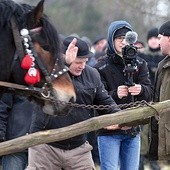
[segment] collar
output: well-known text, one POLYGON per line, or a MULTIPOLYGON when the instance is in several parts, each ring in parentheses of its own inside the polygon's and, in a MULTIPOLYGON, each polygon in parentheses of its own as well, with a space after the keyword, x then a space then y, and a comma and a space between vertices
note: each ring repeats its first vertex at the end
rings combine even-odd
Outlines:
POLYGON ((170 67, 170 56, 166 56, 164 60, 165 61, 163 67, 163 68, 167 68, 170 67))
POLYGON ((124 65, 123 58, 117 54, 116 54, 111 58, 113 58, 113 62, 116 64, 122 65, 123 63, 124 65))

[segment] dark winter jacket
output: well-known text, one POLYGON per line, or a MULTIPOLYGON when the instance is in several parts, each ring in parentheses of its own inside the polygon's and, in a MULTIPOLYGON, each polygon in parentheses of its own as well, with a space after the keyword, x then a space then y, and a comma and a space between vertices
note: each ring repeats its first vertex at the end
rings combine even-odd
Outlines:
POLYGON ((31 123, 32 116, 33 110, 33 104, 24 97, 23 96, 15 95, 8 93, 4 93, 0 102, 0 137, 1 141, 4 140, 8 140, 23 136, 24 135, 26 135, 29 131, 31 123))
MULTIPOLYGON (((113 40, 114 34, 116 30, 122 27, 124 27, 131 28, 129 24, 125 21, 119 21, 116 23, 110 25, 108 32, 108 43, 109 45, 106 58, 102 60, 95 66, 98 70, 101 76, 102 81, 104 84, 106 89, 118 105, 119 104, 123 104, 132 102, 132 96, 130 95, 121 99, 120 100, 117 94, 117 90, 118 86, 127 84, 129 81, 127 74, 127 72, 125 75, 124 69, 125 67, 123 58, 116 54, 114 47, 113 40)), ((152 99, 153 90, 149 78, 149 73, 146 62, 142 59, 138 57, 136 57, 136 62, 138 70, 137 68, 134 72, 134 74, 133 79, 134 83, 139 84, 143 87, 141 92, 138 96, 134 96, 134 101, 140 101, 142 100, 151 101, 152 99)), ((110 130, 112 131, 106 130, 101 130, 99 133, 103 135, 106 134, 125 134, 128 132, 118 129, 120 130, 110 130)), ((139 127, 129 130, 128 133, 139 132, 139 127)))
MULTIPOLYGON (((76 103, 88 105, 88 104, 93 105, 108 105, 113 104, 113 108, 106 110, 102 110, 98 112, 100 116, 101 115, 116 112, 120 110, 116 104, 108 93, 105 89, 104 86, 101 81, 100 76, 97 70, 96 69, 89 66, 86 66, 81 75, 72 77, 72 80, 76 90, 76 103)), ((67 116, 59 117, 50 116, 46 114, 43 113, 41 108, 37 108, 36 113, 35 115, 34 113, 33 123, 31 128, 31 132, 34 132, 42 130, 53 129, 61 128, 89 119, 94 114, 93 110, 84 108, 71 108, 68 115, 67 116)), ((52 143, 50 144, 56 147, 67 150, 69 149, 73 149, 83 144, 87 140, 85 134, 84 134, 66 140, 52 143)))
MULTIPOLYGON (((149 154, 149 158, 152 160, 158 160, 156 159, 163 160, 170 160, 170 111, 166 110, 165 112, 159 114, 160 117, 159 122, 154 118, 156 117, 152 117, 151 122, 151 133, 149 154)), ((157 72, 156 73, 154 89, 154 101, 157 102, 165 101, 170 99, 170 56, 168 56, 165 58, 159 63, 157 72)))
POLYGON ((155 73, 157 69, 158 64, 164 57, 161 53, 160 48, 156 49, 146 48, 143 53, 139 53, 139 56, 144 59, 147 63, 149 71, 150 77, 150 79, 153 86, 154 83, 155 73))

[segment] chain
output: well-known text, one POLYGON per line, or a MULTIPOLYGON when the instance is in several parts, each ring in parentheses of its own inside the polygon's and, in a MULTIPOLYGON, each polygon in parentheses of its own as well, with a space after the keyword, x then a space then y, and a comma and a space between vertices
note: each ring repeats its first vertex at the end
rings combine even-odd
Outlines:
MULTIPOLYGON (((116 106, 114 104, 108 105, 91 105, 81 104, 69 102, 66 102, 58 100, 54 100, 53 98, 50 98, 45 100, 51 100, 49 101, 54 102, 62 105, 66 105, 70 107, 79 108, 93 109, 98 110, 108 110, 116 106)), ((140 101, 133 102, 126 104, 121 104, 117 106, 121 107, 119 108, 123 110, 129 108, 136 107, 149 106, 153 108, 154 109, 156 108, 154 108, 150 105, 154 103, 152 102, 153 103, 148 103, 144 100, 140 101)))
MULTIPOLYGON (((70 107, 79 108, 91 109, 98 110, 107 110, 111 109, 116 106, 114 104, 108 105, 91 105, 81 104, 69 102, 59 101, 61 100, 56 100, 53 98, 52 97, 47 99, 46 97, 45 99, 39 96, 41 98, 44 100, 47 100, 52 102, 53 103, 57 103, 61 105, 65 105, 70 107)), ((156 104, 153 102, 149 102, 149 103, 144 100, 140 101, 133 102, 126 104, 121 104, 117 106, 122 110, 124 110, 130 108, 135 108, 133 107, 137 108, 145 106, 149 106, 150 108, 154 109, 156 113, 155 117, 158 121, 159 119, 159 113, 152 105, 156 104)))

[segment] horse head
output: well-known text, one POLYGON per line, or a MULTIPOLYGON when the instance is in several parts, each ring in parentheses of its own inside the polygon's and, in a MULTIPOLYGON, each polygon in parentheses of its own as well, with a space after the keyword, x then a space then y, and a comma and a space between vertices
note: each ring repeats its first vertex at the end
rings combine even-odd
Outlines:
MULTIPOLYGON (((21 62, 19 58, 16 51, 17 47, 17 41, 13 39, 8 38, 7 46, 10 51, 9 53, 4 50, 5 47, 0 43, 0 53, 1 49, 4 55, 6 64, 5 62, 7 68, 3 67, 5 69, 9 71, 9 73, 6 77, 0 73, 0 80, 5 80, 13 82, 19 84, 29 84, 30 87, 36 87, 40 89, 41 98, 46 99, 42 102, 44 111, 48 114, 57 115, 64 115, 66 110, 67 106, 62 103, 63 102, 75 101, 76 97, 74 87, 70 78, 67 72, 68 70, 64 64, 63 57, 60 52, 60 44, 57 31, 51 23, 48 18, 44 13, 44 0, 41 0, 34 8, 26 4, 19 5, 11 1, 12 5, 9 5, 13 12, 9 16, 11 24, 14 22, 10 19, 15 17, 16 25, 17 25, 21 35, 21 41, 24 48, 24 56, 21 62), (22 68, 20 67, 25 64, 29 68, 22 68), (30 62, 30 66, 28 66, 28 61, 30 62), (12 55, 12 58, 7 56, 12 55), (11 47, 15 45, 15 48, 11 47), (8 62, 6 60, 8 57, 8 62), (10 63, 9 66, 7 63, 10 63)), ((6 32, 1 26, 1 29, 6 35, 11 36, 15 34, 12 29, 9 29, 9 26, 3 25, 8 28, 6 32)), ((5 4, 8 5, 7 1, 0 2, 0 6, 5 4)))

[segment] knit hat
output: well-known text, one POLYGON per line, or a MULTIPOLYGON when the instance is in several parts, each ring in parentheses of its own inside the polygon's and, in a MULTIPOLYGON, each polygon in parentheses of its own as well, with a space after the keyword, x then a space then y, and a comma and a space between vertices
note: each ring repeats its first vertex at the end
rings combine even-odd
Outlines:
POLYGON ((97 44, 98 42, 104 39, 107 39, 102 35, 98 35, 97 37, 96 35, 95 41, 94 39, 93 45, 97 44))
POLYGON ((121 36, 125 36, 128 31, 132 31, 128 28, 126 27, 124 27, 119 29, 115 32, 114 37, 114 39, 121 36))
POLYGON ((78 47, 77 59, 78 58, 89 58, 93 56, 93 54, 90 50, 89 52, 89 48, 86 42, 82 40, 81 39, 74 36, 70 36, 66 38, 65 38, 63 42, 63 43, 65 47, 65 51, 66 51, 69 45, 75 37, 77 40, 76 46, 78 47))
POLYGON ((147 36, 147 42, 150 38, 154 37, 157 37, 158 35, 158 28, 153 28, 149 30, 147 36))
POLYGON ((159 30, 159 34, 166 36, 170 36, 170 21, 165 22, 162 26, 161 26, 159 30))

